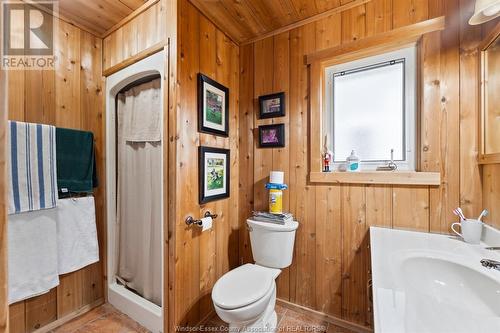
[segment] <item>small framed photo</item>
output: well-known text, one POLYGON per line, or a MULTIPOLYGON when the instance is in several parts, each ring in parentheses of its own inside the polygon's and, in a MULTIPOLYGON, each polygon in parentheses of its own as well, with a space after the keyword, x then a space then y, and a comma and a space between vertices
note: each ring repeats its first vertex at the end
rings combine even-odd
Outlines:
POLYGON ((281 91, 280 93, 272 94, 259 97, 259 101, 260 109, 259 118, 261 119, 278 117, 285 116, 285 93, 281 91))
POLYGON ((226 149, 199 146, 199 203, 201 204, 229 197, 230 195, 230 150, 226 149))
POLYGON ((227 137, 229 133, 229 89, 219 83, 200 73, 198 75, 198 130, 201 132, 227 137))
POLYGON ((259 147, 266 148, 285 147, 285 128, 284 124, 275 124, 271 125, 267 125, 259 126, 259 147))

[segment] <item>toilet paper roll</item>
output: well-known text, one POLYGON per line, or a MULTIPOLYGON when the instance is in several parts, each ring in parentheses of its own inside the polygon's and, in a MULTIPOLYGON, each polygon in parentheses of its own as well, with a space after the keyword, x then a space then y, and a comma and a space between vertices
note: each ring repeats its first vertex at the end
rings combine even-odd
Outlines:
POLYGON ((202 232, 208 230, 210 230, 212 227, 212 217, 205 217, 201 219, 202 223, 202 232))
POLYGON ((279 184, 283 184, 284 182, 284 172, 282 171, 271 171, 270 174, 270 183, 279 184))

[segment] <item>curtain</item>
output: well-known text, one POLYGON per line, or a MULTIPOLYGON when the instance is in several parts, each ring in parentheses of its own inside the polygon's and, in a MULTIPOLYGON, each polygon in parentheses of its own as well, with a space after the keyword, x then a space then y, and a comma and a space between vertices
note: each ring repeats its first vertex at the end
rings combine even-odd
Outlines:
POLYGON ((162 261, 161 231, 162 219, 161 205, 162 195, 161 191, 162 177, 161 159, 162 155, 161 128, 161 99, 160 78, 152 81, 138 85, 118 95, 117 106, 117 217, 119 240, 118 245, 118 255, 117 280, 124 285, 144 298, 160 306, 162 298, 162 261))

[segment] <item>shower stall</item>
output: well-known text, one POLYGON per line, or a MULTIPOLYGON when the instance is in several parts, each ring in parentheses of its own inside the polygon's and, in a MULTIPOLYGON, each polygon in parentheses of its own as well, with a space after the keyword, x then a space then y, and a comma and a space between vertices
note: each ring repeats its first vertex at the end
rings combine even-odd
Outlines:
POLYGON ((106 136, 107 158, 106 173, 107 203, 107 287, 109 303, 153 332, 163 332, 163 315, 166 306, 163 297, 163 160, 163 126, 165 51, 160 51, 107 77, 106 82, 106 136))

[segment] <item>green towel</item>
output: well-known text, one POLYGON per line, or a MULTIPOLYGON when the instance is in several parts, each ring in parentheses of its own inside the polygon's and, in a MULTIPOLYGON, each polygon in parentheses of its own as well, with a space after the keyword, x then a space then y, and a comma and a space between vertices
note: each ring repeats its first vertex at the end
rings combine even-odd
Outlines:
POLYGON ((94 141, 92 132, 61 128, 56 128, 56 140, 57 178, 58 188, 60 193, 89 193, 93 191, 93 188, 97 186, 97 180, 94 151, 94 141))

